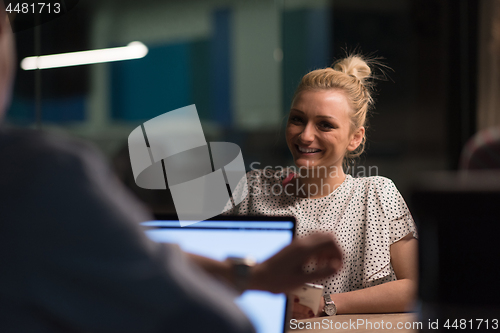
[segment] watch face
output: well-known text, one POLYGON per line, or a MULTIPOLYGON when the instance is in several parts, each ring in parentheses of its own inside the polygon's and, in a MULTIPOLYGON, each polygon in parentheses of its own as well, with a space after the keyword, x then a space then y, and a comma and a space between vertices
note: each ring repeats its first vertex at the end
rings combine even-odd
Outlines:
POLYGON ((325 313, 329 316, 335 315, 336 313, 336 306, 333 304, 327 304, 329 305, 325 305, 325 313))

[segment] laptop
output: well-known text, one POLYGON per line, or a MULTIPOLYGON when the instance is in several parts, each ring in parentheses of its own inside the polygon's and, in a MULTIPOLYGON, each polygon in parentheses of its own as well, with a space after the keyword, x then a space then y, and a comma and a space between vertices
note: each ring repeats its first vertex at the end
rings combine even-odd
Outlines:
MULTIPOLYGON (((156 215, 154 221, 146 221, 142 224, 148 228, 144 231, 152 241, 159 242, 177 243, 184 251, 222 261, 229 257, 245 257, 250 256, 258 262, 262 262, 274 255, 291 242, 294 236, 296 223, 294 217, 236 216, 221 216, 182 227, 176 218, 166 215, 156 215)), ((274 333, 285 332, 287 300, 286 295, 280 294, 276 295, 268 292, 249 290, 244 293, 234 301, 253 323, 257 333, 274 333)))

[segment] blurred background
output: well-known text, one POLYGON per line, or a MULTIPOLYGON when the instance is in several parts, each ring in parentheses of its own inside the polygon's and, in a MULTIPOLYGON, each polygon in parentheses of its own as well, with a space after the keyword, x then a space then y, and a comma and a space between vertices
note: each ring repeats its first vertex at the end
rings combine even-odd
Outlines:
POLYGON ((142 59, 74 67, 33 71, 18 69, 13 100, 6 119, 7 126, 29 127, 66 133, 94 142, 114 166, 120 177, 156 210, 170 211, 165 198, 136 188, 130 170, 127 145, 128 134, 141 123, 163 113, 195 103, 208 141, 230 141, 241 146, 247 169, 254 162, 259 162, 261 167, 294 165, 284 139, 284 126, 294 90, 303 75, 311 70, 328 66, 349 51, 384 58, 383 62, 389 67, 387 80, 378 82, 375 109, 369 120, 367 150, 356 166, 355 173, 378 174, 392 179, 406 198, 415 175, 428 170, 455 170, 458 166, 461 148, 477 130, 500 124, 499 106, 500 70, 500 0, 296 0, 141 0, 87 0, 80 2, 66 14, 34 29, 26 29, 16 33, 19 64, 24 57, 123 46, 138 40, 149 48, 149 53, 142 59))

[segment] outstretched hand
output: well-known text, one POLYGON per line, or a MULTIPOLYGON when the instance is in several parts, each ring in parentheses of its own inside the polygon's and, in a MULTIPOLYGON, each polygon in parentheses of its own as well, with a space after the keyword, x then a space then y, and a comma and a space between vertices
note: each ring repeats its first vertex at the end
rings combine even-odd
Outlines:
POLYGON ((253 267, 252 272, 249 289, 265 290, 274 293, 279 293, 288 292, 300 286, 305 283, 335 274, 341 267, 342 254, 335 241, 332 235, 318 233, 302 238, 296 239, 289 245, 272 257, 266 261, 253 267), (312 261, 318 263, 313 272, 307 273, 303 270, 303 266, 312 261))

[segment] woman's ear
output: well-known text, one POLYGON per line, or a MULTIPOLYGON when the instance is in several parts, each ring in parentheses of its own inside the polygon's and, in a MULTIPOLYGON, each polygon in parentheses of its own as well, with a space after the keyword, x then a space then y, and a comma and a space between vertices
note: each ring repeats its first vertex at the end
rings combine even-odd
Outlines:
POLYGON ((361 143, 362 142, 365 135, 365 128, 362 126, 361 126, 353 133, 349 144, 347 147, 348 152, 349 151, 353 151, 358 148, 361 143))

